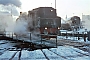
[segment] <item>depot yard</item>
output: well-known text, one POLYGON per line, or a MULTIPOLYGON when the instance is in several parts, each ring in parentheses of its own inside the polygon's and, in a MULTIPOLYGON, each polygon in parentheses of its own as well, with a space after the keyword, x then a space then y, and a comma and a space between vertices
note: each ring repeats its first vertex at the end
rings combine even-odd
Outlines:
MULTIPOLYGON (((52 47, 46 48, 39 49, 41 48, 33 50, 32 51, 29 45, 31 44, 24 42, 24 43, 19 41, 17 42, 14 41, 0 40, 0 60, 19 60, 17 59, 25 60, 34 59, 39 60, 37 59, 48 60, 55 59, 60 60, 61 59, 62 60, 67 59, 65 60, 76 59, 80 59, 80 58, 84 60, 89 60, 90 58, 90 43, 83 42, 73 41, 75 40, 63 39, 57 39, 57 47, 53 48, 54 47, 50 48, 52 47)), ((56 40, 54 39, 50 39, 52 40, 47 40, 45 41, 47 42, 43 41, 41 42, 45 42, 46 44, 46 42, 50 43, 55 44, 56 42, 56 40)))

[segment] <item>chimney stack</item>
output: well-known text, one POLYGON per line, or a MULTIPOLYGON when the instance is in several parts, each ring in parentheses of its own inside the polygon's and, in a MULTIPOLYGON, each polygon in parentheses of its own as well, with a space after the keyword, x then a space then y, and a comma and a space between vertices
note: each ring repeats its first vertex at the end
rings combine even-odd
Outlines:
POLYGON ((20 12, 20 16, 22 13, 23 12, 20 12))

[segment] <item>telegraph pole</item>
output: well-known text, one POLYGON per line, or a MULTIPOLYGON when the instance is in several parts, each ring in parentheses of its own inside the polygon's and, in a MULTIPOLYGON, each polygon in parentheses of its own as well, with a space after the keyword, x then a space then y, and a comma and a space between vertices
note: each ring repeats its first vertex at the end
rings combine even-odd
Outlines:
MULTIPOLYGON (((55 1, 55 10, 56 8, 56 0, 55 1)), ((57 9, 56 11, 56 16, 57 14, 57 9)))
MULTIPOLYGON (((11 18, 12 16, 12 7, 11 9, 11 18)), ((13 5, 10 6, 13 7, 13 5)))
POLYGON ((56 0, 55 1, 55 10, 56 8, 56 0))

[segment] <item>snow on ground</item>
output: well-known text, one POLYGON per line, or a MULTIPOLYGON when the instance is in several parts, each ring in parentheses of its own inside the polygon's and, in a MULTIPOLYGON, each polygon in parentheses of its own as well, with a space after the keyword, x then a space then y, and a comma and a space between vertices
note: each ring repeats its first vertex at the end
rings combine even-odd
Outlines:
POLYGON ((1 60, 1 58, 11 58, 11 56, 17 51, 5 51, 7 52, 3 52, 5 53, 1 55, 0 58, 0 60, 1 60))
POLYGON ((41 50, 29 51, 27 51, 23 50, 22 52, 21 59, 34 59, 32 60, 37 59, 46 59, 42 52, 41 51, 41 50))
MULTIPOLYGON (((81 36, 79 40, 78 41, 78 37, 73 37, 67 36, 67 39, 66 36, 57 36, 58 39, 64 39, 76 41, 80 42, 84 42, 84 38, 82 37, 81 36)), ((87 32, 90 31, 84 28, 82 29, 81 29, 78 31, 70 31, 64 30, 60 30, 62 34, 63 33, 74 33, 79 32, 79 34, 87 34, 87 32)), ((90 41, 87 40, 87 37, 86 39, 86 43, 90 43, 90 41)))
POLYGON ((86 42, 85 42, 83 37, 80 37, 79 41, 78 38, 79 37, 74 37, 66 36, 68 37, 64 36, 57 36, 58 41, 59 40, 63 40, 62 39, 75 41, 79 42, 90 43, 90 41, 87 40, 87 38, 86 38, 86 42))
POLYGON ((47 49, 43 49, 43 51, 46 55, 48 58, 48 59, 53 60, 64 60, 64 58, 63 58, 60 56, 59 56, 51 51, 50 51, 47 49))
MULTIPOLYGON (((44 49, 41 51, 41 50, 35 50, 35 51, 27 51, 27 50, 23 50, 21 51, 21 57, 20 58, 21 58, 21 60, 48 60, 46 58, 47 57, 48 59, 50 59, 50 60, 79 60, 80 59, 80 60, 90 60, 90 56, 88 52, 85 52, 79 49, 70 46, 59 46, 57 48, 52 48, 48 50, 48 49, 44 49), (45 55, 43 54, 43 52, 45 53, 45 55), (46 57, 45 57, 46 54, 46 57), (42 51, 44 51, 42 52, 42 51), (89 56, 88 55, 89 55, 89 56)), ((17 54, 16 51, 6 51, 5 53, 0 56, 0 60, 4 59, 3 60, 5 59, 6 60, 10 59, 14 55, 14 53, 16 53, 15 57, 13 58, 15 60, 15 59, 18 59, 19 52, 17 54)))
POLYGON ((2 41, 0 41, 1 44, 0 48, 2 48, 2 49, 7 49, 10 48, 18 43, 11 43, 10 41, 2 40, 2 41), (1 43, 2 42, 2 43, 1 43))
MULTIPOLYGON (((21 53, 21 58, 20 56, 21 60, 48 60, 46 59, 55 60, 90 60, 90 53, 88 52, 83 51, 77 48, 71 47, 73 46, 59 46, 56 48, 47 49, 37 50, 32 51, 22 50, 21 53)), ((16 53, 15 57, 12 59, 14 60, 18 60, 20 53, 20 51, 17 52, 18 51, 8 51, 8 50, 4 52, 3 50, 5 50, 2 48, 9 48, 13 46, 15 44, 11 45, 13 44, 7 41, 2 40, 1 42, 0 40, 0 60, 8 60, 12 57, 13 57, 14 54, 16 53)), ((66 39, 66 36, 59 36, 57 37, 59 41, 61 38, 61 40, 64 39, 71 40, 79 42, 90 43, 90 41, 87 40, 87 38, 86 38, 86 42, 84 42, 84 39, 80 37, 80 40, 77 39, 77 37, 69 37, 69 35, 66 39)), ((90 48, 86 46, 85 46, 85 48, 90 48)))
POLYGON ((84 28, 81 29, 80 29, 77 31, 74 30, 74 31, 62 30, 59 31, 62 33, 67 33, 65 32, 70 33, 74 33, 79 32, 81 34, 85 33, 84 34, 86 33, 86 35, 88 31, 90 31, 84 28))
POLYGON ((79 58, 80 60, 80 58, 84 60, 89 60, 90 58, 90 56, 84 56, 85 54, 89 54, 88 53, 83 51, 79 49, 68 46, 59 46, 58 48, 54 48, 50 49, 52 51, 58 54, 59 55, 66 57, 66 60, 77 60, 79 58))

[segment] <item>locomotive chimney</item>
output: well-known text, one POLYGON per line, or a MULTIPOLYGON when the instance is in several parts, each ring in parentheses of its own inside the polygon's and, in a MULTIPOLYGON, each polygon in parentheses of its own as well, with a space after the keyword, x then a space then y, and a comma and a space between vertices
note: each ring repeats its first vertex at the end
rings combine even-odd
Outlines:
POLYGON ((23 12, 20 12, 20 16, 22 13, 23 12))

